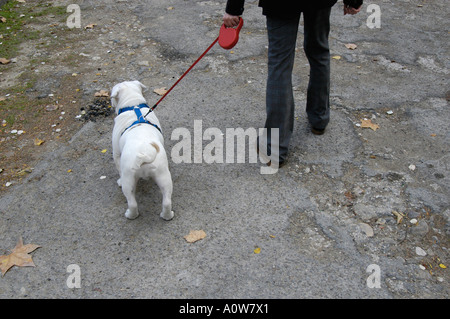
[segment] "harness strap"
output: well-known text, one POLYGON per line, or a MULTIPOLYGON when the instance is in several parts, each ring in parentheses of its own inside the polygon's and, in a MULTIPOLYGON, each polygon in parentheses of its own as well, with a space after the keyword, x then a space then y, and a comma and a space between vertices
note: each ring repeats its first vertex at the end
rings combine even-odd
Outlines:
POLYGON ((148 108, 150 107, 146 104, 138 104, 140 105, 121 108, 118 112, 119 115, 124 112, 129 111, 134 111, 138 119, 134 122, 123 131, 121 135, 133 126, 139 124, 149 124, 153 126, 159 130, 162 133, 161 129, 156 125, 145 119, 146 118, 142 115, 141 108, 148 108))

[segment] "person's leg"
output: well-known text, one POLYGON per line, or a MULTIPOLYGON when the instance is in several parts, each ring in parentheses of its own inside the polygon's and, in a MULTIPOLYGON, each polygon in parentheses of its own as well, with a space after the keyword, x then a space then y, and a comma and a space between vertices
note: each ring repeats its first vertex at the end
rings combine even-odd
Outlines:
MULTIPOLYGON (((296 41, 297 37, 300 13, 297 18, 286 20, 267 17, 267 28, 269 45, 268 54, 268 75, 266 91, 266 108, 267 116, 265 126, 267 130, 268 140, 268 153, 270 154, 271 150, 270 146, 273 141, 270 141, 270 128, 279 128, 279 162, 282 163, 286 158, 290 139, 293 131, 294 115, 294 102, 292 86, 292 73, 294 62, 296 41)), ((273 159, 277 155, 272 154, 273 159)), ((277 148, 273 147, 274 151, 277 148)))
POLYGON ((307 103, 306 110, 311 127, 315 129, 314 133, 322 133, 329 122, 330 118, 329 96, 330 92, 330 53, 328 39, 330 28, 330 16, 331 8, 324 9, 304 11, 304 50, 310 65, 310 77, 307 92, 307 103))

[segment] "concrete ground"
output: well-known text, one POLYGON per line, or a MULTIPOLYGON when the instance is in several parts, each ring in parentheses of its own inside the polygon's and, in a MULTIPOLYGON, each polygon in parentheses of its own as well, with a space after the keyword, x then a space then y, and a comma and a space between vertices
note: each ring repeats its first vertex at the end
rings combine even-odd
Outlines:
MULTIPOLYGON (((449 197, 450 133, 448 35, 449 7, 445 3, 416 0, 379 2, 381 28, 370 28, 376 11, 367 11, 369 0, 357 16, 343 16, 341 0, 332 9, 330 43, 332 56, 331 123, 322 137, 310 133, 305 114, 306 90, 309 66, 302 50, 303 26, 299 30, 294 78, 296 118, 288 163, 275 174, 260 174, 261 163, 211 163, 174 163, 172 149, 181 141, 171 134, 178 128, 186 128, 195 140, 194 123, 201 124, 201 135, 207 128, 218 128, 227 142, 226 128, 260 128, 264 125, 267 42, 264 19, 256 1, 246 1, 239 43, 229 52, 216 45, 155 110, 162 126, 174 187, 173 201, 174 219, 166 222, 159 217, 162 198, 153 181, 139 181, 137 196, 141 214, 136 220, 125 219, 126 201, 116 182, 118 175, 112 159, 111 136, 114 115, 87 121, 75 116, 95 99, 94 94, 124 80, 139 80, 150 88, 144 93, 150 105, 160 98, 152 90, 171 86, 217 36, 226 1, 166 1, 88 0, 80 2, 81 27, 66 32, 65 17, 56 22, 61 32, 59 44, 33 50, 39 39, 23 43, 14 67, 2 72, 1 93, 6 94, 33 59, 46 59, 32 70, 39 79, 27 93, 30 98, 51 94, 55 99, 70 87, 75 102, 59 103, 64 112, 57 132, 53 126, 44 145, 32 146, 32 131, 12 138, 11 127, 2 127, 2 144, 17 142, 41 153, 32 160, 33 172, 5 187, 0 194, 0 254, 9 254, 19 239, 42 247, 31 253, 36 268, 12 268, 0 278, 0 298, 270 298, 449 298, 449 248, 450 214, 449 197), (204 230, 206 237, 192 244, 184 239, 191 230, 204 230), (70 288, 74 272, 67 267, 74 263, 80 271, 81 288, 70 288), (364 118, 379 126, 376 130, 360 126, 364 118), (349 43, 358 45, 352 50, 344 46, 349 43)), ((22 147, 18 146, 1 160, 4 167, 22 147)), ((45 16, 44 28, 49 28, 55 17, 45 16)), ((67 6, 75 1, 53 1, 53 5, 67 6)), ((210 141, 200 135, 204 150, 210 141)))

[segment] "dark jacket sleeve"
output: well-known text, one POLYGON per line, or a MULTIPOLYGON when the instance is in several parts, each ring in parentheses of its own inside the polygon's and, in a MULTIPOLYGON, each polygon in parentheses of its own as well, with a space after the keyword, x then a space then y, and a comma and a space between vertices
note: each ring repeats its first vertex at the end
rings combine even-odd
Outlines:
POLYGON ((231 15, 237 16, 242 15, 242 14, 244 10, 244 6, 245 0, 228 0, 226 6, 225 12, 231 15))

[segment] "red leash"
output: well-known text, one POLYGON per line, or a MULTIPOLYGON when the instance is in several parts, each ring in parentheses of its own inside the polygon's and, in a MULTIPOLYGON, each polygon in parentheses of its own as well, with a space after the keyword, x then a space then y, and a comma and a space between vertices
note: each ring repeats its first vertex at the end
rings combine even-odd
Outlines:
POLYGON ((184 73, 172 86, 160 99, 150 110, 150 112, 154 110, 156 107, 167 95, 184 77, 206 54, 216 43, 219 39, 219 37, 217 37, 213 42, 203 53, 184 73))
POLYGON ((223 24, 220 30, 219 35, 202 54, 183 74, 171 87, 157 102, 154 106, 153 105, 145 116, 145 117, 157 107, 157 106, 168 94, 184 77, 188 73, 189 73, 194 66, 200 61, 213 46, 219 41, 219 43, 223 48, 228 50, 235 46, 238 41, 239 37, 239 32, 243 25, 243 20, 241 17, 239 24, 236 28, 226 28, 223 24))

